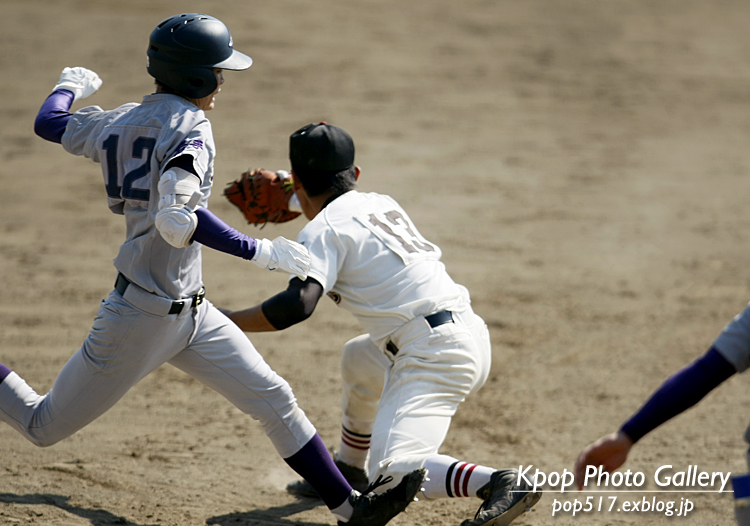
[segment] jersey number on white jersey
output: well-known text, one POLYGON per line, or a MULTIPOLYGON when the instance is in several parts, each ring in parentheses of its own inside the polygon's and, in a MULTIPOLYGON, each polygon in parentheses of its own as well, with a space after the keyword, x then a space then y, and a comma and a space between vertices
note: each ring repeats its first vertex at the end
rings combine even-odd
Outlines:
MULTIPOLYGON (((130 200, 149 201, 150 192, 148 188, 135 188, 133 183, 149 174, 152 154, 156 144, 156 139, 142 136, 134 140, 129 152, 124 152, 123 167, 132 166, 137 159, 143 161, 120 178, 118 164, 120 135, 111 134, 102 142, 102 149, 106 151, 106 172, 105 185, 110 201, 110 206, 123 200, 130 200)), ((126 149, 129 145, 123 145, 126 149)))
POLYGON ((357 220, 365 226, 382 241, 386 246, 400 257, 406 264, 423 259, 440 259, 440 253, 436 246, 427 241, 416 229, 407 216, 395 209, 384 213, 371 213, 366 216, 356 217, 357 220))

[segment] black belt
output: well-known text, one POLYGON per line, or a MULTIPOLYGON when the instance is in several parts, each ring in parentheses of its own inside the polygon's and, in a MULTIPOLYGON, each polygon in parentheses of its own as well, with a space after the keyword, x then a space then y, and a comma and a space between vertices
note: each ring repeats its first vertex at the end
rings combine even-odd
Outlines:
MULTIPOLYGON (((118 274, 115 284, 115 290, 122 296, 124 296, 125 291, 132 282, 121 273, 118 274)), ((188 300, 177 300, 172 302, 171 308, 168 313, 169 315, 181 313, 185 303, 188 300)), ((205 290, 202 286, 199 292, 191 297, 193 304, 193 308, 199 306, 202 302, 205 295, 205 290)))
MULTIPOLYGON (((452 312, 450 311, 440 311, 424 318, 432 329, 441 325, 454 322, 452 312)), ((398 347, 391 341, 388 341, 386 345, 386 350, 395 356, 399 351, 398 347)))

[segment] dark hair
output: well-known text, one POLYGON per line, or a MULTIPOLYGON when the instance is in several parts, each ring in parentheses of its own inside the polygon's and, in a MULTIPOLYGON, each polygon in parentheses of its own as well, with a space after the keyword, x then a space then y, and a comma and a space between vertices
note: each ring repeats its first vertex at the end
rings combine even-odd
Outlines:
POLYGON ((334 194, 342 194, 356 187, 356 170, 354 166, 345 169, 340 171, 331 171, 304 169, 299 169, 293 166, 294 173, 299 180, 309 197, 315 197, 323 194, 327 192, 334 194))
POLYGON ((175 90, 156 79, 154 79, 154 82, 157 88, 158 92, 163 93, 178 95, 178 94, 175 90))

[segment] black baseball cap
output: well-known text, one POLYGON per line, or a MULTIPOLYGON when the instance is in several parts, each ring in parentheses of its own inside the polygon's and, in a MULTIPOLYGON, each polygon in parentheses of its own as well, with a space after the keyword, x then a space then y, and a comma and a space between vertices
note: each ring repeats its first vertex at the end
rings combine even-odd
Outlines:
POLYGON ((355 151, 353 140, 349 134, 341 128, 323 122, 316 124, 310 124, 299 129, 290 136, 290 146, 289 153, 292 169, 298 171, 338 172, 353 167, 355 151))

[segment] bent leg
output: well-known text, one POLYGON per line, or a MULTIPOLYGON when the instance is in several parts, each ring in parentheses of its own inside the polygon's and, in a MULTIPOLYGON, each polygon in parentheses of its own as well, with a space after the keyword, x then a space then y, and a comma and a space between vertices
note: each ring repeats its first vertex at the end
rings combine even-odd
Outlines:
POLYGON ((287 464, 310 483, 339 520, 351 517, 352 508, 348 501, 352 488, 336 468, 315 428, 299 407, 289 384, 271 369, 241 330, 209 302, 205 302, 199 309, 196 333, 188 347, 172 359, 170 363, 220 393, 238 408, 259 422, 276 449, 287 464))
POLYGON ((192 321, 189 316, 179 320, 156 317, 136 310, 114 293, 102 303, 89 335, 82 346, 63 367, 52 388, 46 395, 39 395, 16 373, 11 372, 0 385, 0 418, 36 445, 44 447, 51 445, 71 435, 88 424, 108 410, 137 382, 157 367, 186 342, 192 329, 192 321), (154 348, 157 342, 160 348, 154 348))
POLYGON ((209 302, 205 301, 199 308, 196 333, 188 346, 168 362, 218 392, 243 412, 258 420, 282 458, 289 458, 300 450, 316 434, 316 430, 299 407, 289 384, 271 369, 241 330, 209 302))
POLYGON ((489 339, 484 322, 470 312, 452 324, 446 324, 433 329, 430 334, 402 347, 396 357, 384 389, 374 426, 369 463, 370 481, 382 474, 392 475, 395 479, 410 471, 424 466, 428 457, 436 455, 447 434, 453 415, 468 395, 479 389, 486 379, 489 371, 489 339))
POLYGON ((385 381, 386 374, 392 363, 372 341, 366 333, 344 344, 341 362, 342 386, 342 433, 337 458, 348 465, 364 469, 369 451, 372 431, 385 381))

